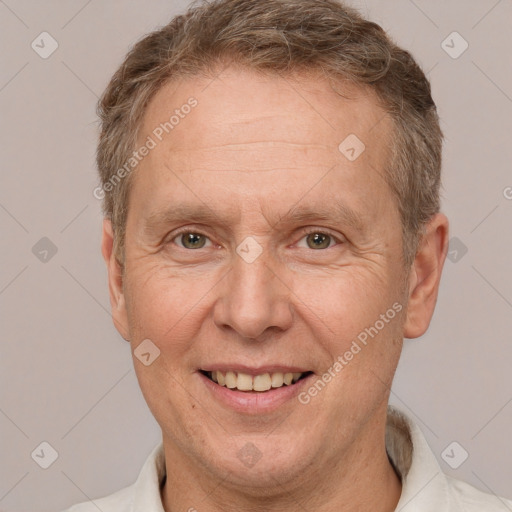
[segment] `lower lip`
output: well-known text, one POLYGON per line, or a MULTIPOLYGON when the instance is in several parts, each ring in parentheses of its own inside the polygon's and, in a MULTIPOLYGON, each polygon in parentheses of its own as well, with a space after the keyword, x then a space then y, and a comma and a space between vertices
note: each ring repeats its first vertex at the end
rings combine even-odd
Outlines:
POLYGON ((307 386, 310 378, 314 377, 313 373, 291 385, 274 388, 264 392, 246 392, 228 388, 220 385, 214 382, 199 371, 198 374, 206 386, 217 400, 238 412, 253 414, 259 414, 271 412, 277 409, 287 402, 294 400, 298 403, 298 395, 305 386, 307 386))

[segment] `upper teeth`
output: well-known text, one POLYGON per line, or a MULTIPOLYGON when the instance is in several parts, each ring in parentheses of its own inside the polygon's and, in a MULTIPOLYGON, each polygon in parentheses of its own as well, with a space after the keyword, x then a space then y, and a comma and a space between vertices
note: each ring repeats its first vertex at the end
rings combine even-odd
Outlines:
POLYGON ((243 391, 266 391, 272 388, 278 388, 284 385, 289 385, 295 382, 302 376, 301 372, 286 373, 276 372, 271 374, 267 373, 253 376, 243 373, 239 373, 231 371, 224 372, 218 371, 209 372, 213 381, 217 382, 220 386, 225 386, 231 389, 237 389, 243 391))

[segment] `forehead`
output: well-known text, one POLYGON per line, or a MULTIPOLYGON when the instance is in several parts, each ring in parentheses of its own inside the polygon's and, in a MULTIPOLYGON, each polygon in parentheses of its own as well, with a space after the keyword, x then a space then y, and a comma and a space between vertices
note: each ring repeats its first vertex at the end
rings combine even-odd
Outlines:
POLYGON ((194 78, 168 83, 159 90, 148 105, 139 136, 139 146, 150 138, 155 142, 154 147, 138 165, 133 184, 141 197, 153 196, 153 205, 145 204, 148 215, 153 215, 160 206, 180 199, 176 194, 177 186, 193 199, 193 187, 202 186, 198 202, 208 203, 217 190, 226 192, 224 203, 232 205, 239 199, 257 196, 258 204, 282 202, 284 208, 311 188, 311 198, 322 188, 331 195, 342 185, 341 194, 348 191, 354 205, 372 192, 374 206, 391 199, 383 173, 389 158, 388 148, 393 125, 371 91, 344 84, 335 90, 330 82, 318 76, 291 75, 287 76, 266 75, 245 69, 227 68, 214 78, 194 78), (192 108, 182 107, 195 104, 192 108))
POLYGON ((227 139, 233 144, 254 144, 254 149, 258 150, 258 143, 268 143, 274 134, 279 137, 281 142, 300 143, 306 148, 318 145, 337 149, 343 135, 354 134, 363 139, 367 148, 375 148, 391 128, 391 120, 379 105, 376 96, 371 89, 357 86, 348 82, 332 82, 317 74, 304 75, 297 72, 289 75, 265 74, 245 68, 227 68, 211 78, 194 78, 167 83, 157 92, 147 107, 141 132, 143 136, 151 133, 185 105, 190 98, 195 98, 197 105, 190 114, 181 115, 177 125, 172 127, 169 133, 162 134, 164 138, 171 140, 176 150, 193 150, 225 145, 227 139), (202 128, 201 132, 190 132, 191 128, 202 128))

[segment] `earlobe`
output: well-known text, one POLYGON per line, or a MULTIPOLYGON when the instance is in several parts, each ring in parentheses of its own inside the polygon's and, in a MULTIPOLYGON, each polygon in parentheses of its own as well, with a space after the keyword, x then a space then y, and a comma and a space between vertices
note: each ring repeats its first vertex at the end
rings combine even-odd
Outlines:
POLYGON ((404 338, 416 338, 424 334, 430 323, 436 304, 442 271, 448 248, 448 232, 449 224, 445 214, 439 213, 432 217, 426 226, 410 271, 409 288, 409 294, 406 318, 404 325, 404 338))
POLYGON ((116 328, 121 335, 125 340, 129 339, 127 316, 123 284, 123 275, 121 266, 117 260, 114 253, 114 233, 110 219, 104 219, 103 224, 101 251, 107 267, 110 299, 113 321, 116 328))

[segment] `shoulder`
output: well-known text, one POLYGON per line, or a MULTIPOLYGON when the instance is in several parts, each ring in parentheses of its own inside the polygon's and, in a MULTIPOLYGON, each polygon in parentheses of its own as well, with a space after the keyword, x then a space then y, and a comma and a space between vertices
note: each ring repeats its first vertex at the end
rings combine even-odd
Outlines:
POLYGON ((143 466, 135 483, 120 490, 106 497, 92 500, 75 505, 62 512, 132 512, 135 510, 144 510, 147 512, 164 512, 161 504, 160 491, 161 484, 166 474, 165 459, 164 451, 162 441, 153 450, 147 458, 143 466))
POLYGON ((106 497, 85 502, 74 505, 62 512, 98 512, 99 509, 103 512, 132 512, 133 496, 133 486, 128 486, 106 497))
POLYGON ((480 512, 484 510, 487 512, 507 512, 512 511, 512 501, 495 495, 486 493, 481 491, 467 483, 449 476, 445 475, 450 490, 454 498, 458 502, 460 509, 466 512, 480 512))
POLYGON ((435 455, 418 425, 402 411, 394 407, 389 407, 386 429, 386 448, 395 468, 402 478, 402 493, 396 510, 404 512, 425 512, 430 511, 463 512, 512 512, 512 501, 495 495, 486 493, 467 483, 450 476, 443 472, 435 455))

